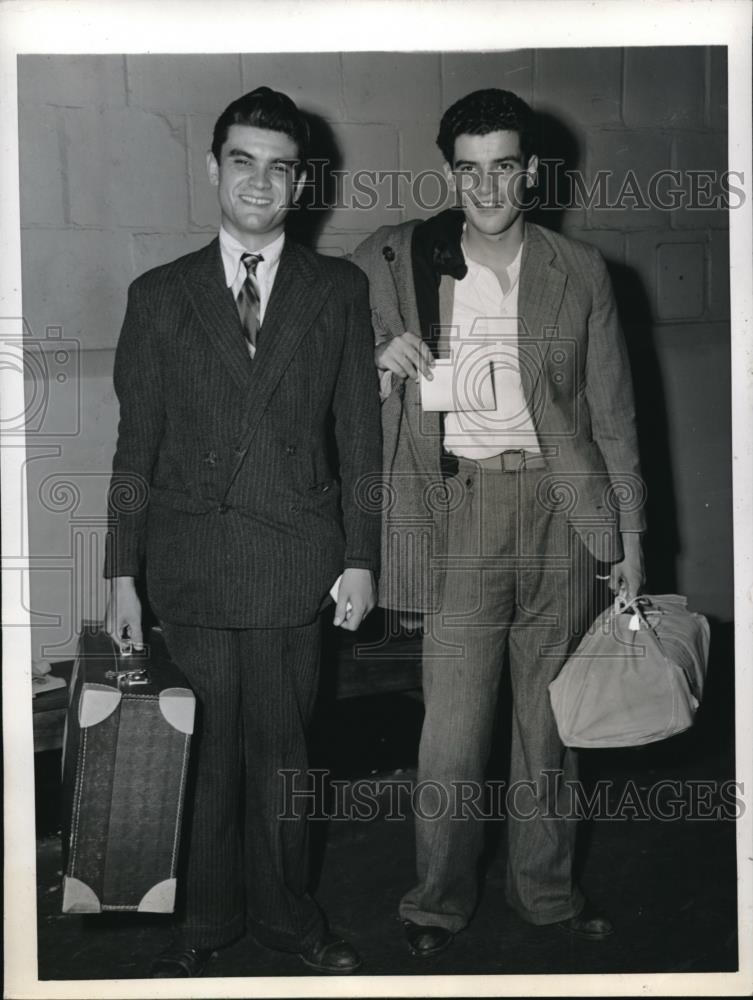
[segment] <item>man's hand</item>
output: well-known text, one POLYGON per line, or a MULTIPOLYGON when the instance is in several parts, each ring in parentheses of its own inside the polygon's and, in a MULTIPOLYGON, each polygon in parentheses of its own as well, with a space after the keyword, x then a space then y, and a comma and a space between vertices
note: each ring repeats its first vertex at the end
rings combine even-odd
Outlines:
POLYGON ((110 590, 105 617, 105 631, 120 647, 125 652, 129 652, 130 648, 143 649, 142 618, 142 611, 140 602, 136 592, 134 577, 115 577, 110 580, 110 590))
POLYGON ((430 348, 421 338, 410 332, 406 332, 378 345, 375 349, 375 364, 380 371, 389 371, 403 379, 410 378, 418 381, 420 371, 430 381, 433 377, 431 370, 434 364, 434 360, 430 348))
POLYGON ((638 595, 645 579, 641 536, 639 532, 623 532, 621 536, 624 550, 624 557, 622 561, 612 565, 609 586, 613 593, 617 594, 624 589, 627 600, 631 600, 638 595))
POLYGON ((349 568, 344 570, 340 583, 334 619, 334 625, 350 631, 355 631, 368 614, 376 606, 376 587, 373 573, 368 570, 357 568, 349 568))

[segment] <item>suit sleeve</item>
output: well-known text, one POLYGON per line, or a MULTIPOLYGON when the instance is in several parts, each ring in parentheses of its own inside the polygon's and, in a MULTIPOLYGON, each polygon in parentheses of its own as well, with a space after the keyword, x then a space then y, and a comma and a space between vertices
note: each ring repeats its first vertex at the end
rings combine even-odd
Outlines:
POLYGON ((380 557, 381 513, 379 506, 369 502, 369 487, 381 473, 382 448, 380 406, 377 375, 373 358, 373 336, 371 327, 367 278, 355 267, 351 267, 351 292, 348 304, 348 321, 333 402, 333 409, 342 488, 342 507, 346 546, 344 568, 364 568, 378 574, 380 557))
POLYGON ((145 531, 151 479, 163 433, 165 419, 160 360, 157 353, 155 333, 145 301, 144 290, 138 281, 129 288, 128 305, 115 356, 113 381, 120 408, 117 442, 108 497, 108 531, 104 572, 106 578, 117 576, 138 576, 143 562, 145 531))
POLYGON ((618 510, 620 531, 641 531, 646 528, 643 507, 645 489, 640 470, 634 401, 630 366, 623 334, 619 323, 613 291, 605 263, 599 252, 593 251, 593 303, 588 325, 588 348, 586 369, 587 391, 593 438, 603 455, 612 485, 611 501, 618 510))

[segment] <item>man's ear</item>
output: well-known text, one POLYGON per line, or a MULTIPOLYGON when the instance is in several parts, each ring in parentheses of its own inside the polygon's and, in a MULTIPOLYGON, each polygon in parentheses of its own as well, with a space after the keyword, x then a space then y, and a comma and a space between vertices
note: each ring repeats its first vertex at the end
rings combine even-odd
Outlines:
POLYGON ((292 203, 298 203, 305 186, 307 177, 307 173, 304 169, 297 177, 293 188, 292 197, 292 203))
POLYGON ((538 156, 534 155, 531 155, 528 160, 528 164, 526 168, 526 186, 530 188, 536 184, 537 178, 537 172, 539 163, 538 156))
POLYGON ((219 165, 213 153, 209 151, 206 157, 207 170, 210 183, 214 186, 219 186, 219 165))

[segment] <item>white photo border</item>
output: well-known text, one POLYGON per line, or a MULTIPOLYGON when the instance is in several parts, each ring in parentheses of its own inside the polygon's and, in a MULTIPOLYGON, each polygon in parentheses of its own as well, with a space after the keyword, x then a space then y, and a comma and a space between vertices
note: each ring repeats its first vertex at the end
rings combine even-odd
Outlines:
MULTIPOLYGON (((753 991, 753 799, 753 698, 753 234, 751 186, 751 6, 738 0, 612 0, 596 4, 579 0, 308 0, 306 4, 271 0, 86 0, 11 0, 0 5, 0 260, 0 317, 22 316, 16 56, 23 53, 238 52, 239 23, 253 24, 253 51, 435 51, 604 46, 681 45, 723 45, 728 47, 729 91, 729 166, 744 173, 745 202, 730 218, 736 653, 736 778, 743 783, 747 808, 738 823, 738 929, 740 965, 739 973, 524 976, 217 978, 197 981, 121 980, 39 981, 37 977, 33 747, 32 740, 28 574, 17 557, 3 560, 2 601, 4 667, 5 911, 5 996, 12 998, 250 997, 358 996, 505 996, 742 995, 753 991)), ((29 552, 22 490, 2 490, 3 552, 29 552), (21 544, 7 532, 23 524, 21 544)), ((23 374, 0 371, 0 415, 23 412, 23 374)), ((26 456, 21 442, 2 442, 2 485, 17 482, 26 456)))

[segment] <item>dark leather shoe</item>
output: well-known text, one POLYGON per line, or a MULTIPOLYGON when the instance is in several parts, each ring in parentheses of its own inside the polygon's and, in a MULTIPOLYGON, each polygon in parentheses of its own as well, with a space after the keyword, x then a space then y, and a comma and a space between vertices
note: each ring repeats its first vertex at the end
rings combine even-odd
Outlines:
POLYGON ((559 927, 582 938, 595 941, 602 940, 611 935, 615 931, 612 923, 606 915, 587 902, 580 913, 569 919, 558 923, 559 927))
POLYGON ((454 933, 443 927, 437 926, 420 925, 408 920, 404 920, 403 924, 405 936, 411 952, 418 957, 429 957, 435 955, 444 950, 450 945, 454 937, 454 933))
POLYGON ((305 951, 298 953, 304 963, 320 972, 328 974, 349 974, 354 972, 362 965, 362 960, 354 947, 344 940, 331 933, 327 933, 320 941, 305 951))
POLYGON ((212 948, 201 948, 177 944, 173 944, 164 951, 154 962, 150 971, 151 978, 169 978, 198 977, 202 976, 208 963, 217 954, 212 948))

